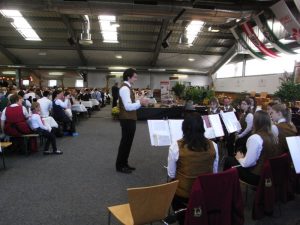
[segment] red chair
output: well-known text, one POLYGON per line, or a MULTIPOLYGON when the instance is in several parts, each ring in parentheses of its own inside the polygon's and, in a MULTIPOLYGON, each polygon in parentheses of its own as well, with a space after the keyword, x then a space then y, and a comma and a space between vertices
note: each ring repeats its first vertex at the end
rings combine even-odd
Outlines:
POLYGON ((188 206, 185 217, 185 225, 240 225, 244 224, 244 217, 242 197, 239 182, 238 172, 234 167, 221 173, 200 175, 194 182, 190 196, 188 206))
MULTIPOLYGON (((286 202, 288 198, 289 185, 289 181, 290 167, 288 154, 283 154, 283 155, 266 160, 261 174, 260 182, 257 188, 254 201, 252 215, 253 219, 260 219, 267 215, 272 215, 274 208, 276 202, 286 202)), ((279 203, 279 209, 281 209, 279 203)))

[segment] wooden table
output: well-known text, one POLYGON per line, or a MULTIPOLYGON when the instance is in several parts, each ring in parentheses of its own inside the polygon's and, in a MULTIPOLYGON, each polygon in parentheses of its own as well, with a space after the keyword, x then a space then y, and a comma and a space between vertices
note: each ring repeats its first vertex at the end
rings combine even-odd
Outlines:
POLYGON ((0 142, 1 148, 0 153, 2 153, 3 168, 5 169, 6 168, 5 164, 4 151, 3 149, 8 147, 12 145, 12 142, 0 142))

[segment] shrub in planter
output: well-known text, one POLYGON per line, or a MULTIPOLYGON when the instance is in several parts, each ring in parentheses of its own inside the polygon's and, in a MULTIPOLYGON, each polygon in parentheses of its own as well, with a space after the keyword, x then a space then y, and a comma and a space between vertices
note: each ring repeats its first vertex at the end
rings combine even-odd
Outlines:
POLYGON ((118 119, 119 117, 119 113, 120 111, 118 106, 114 107, 113 107, 111 112, 113 119, 118 119))

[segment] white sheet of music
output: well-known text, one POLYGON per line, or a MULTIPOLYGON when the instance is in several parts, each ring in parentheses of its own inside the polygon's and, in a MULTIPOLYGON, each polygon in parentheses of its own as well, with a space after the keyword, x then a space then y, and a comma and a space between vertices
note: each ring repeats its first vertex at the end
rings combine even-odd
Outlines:
POLYGON ((222 119, 228 132, 229 133, 233 133, 237 131, 241 130, 241 126, 239 122, 236 117, 235 113, 233 112, 227 112, 225 113, 220 113, 222 119))
POLYGON ((167 120, 148 120, 148 126, 150 137, 151 145, 154 146, 170 146, 171 144, 171 139, 169 127, 169 124, 167 120))
POLYGON ((208 115, 208 117, 212 127, 213 127, 214 131, 216 137, 220 137, 224 136, 224 132, 223 129, 219 115, 220 114, 214 114, 212 115, 208 115))
POLYGON ((202 116, 205 132, 204 136, 209 139, 211 139, 216 138, 216 136, 213 128, 210 122, 208 115, 203 115, 205 116, 202 116))
POLYGON ((182 139, 183 135, 182 128, 182 124, 183 120, 168 120, 169 124, 170 131, 170 135, 172 140, 172 143, 177 141, 181 139, 182 139))
POLYGON ((294 166, 295 170, 297 174, 300 174, 300 147, 299 149, 300 143, 300 136, 295 136, 291 137, 286 137, 287 142, 290 153, 294 166))

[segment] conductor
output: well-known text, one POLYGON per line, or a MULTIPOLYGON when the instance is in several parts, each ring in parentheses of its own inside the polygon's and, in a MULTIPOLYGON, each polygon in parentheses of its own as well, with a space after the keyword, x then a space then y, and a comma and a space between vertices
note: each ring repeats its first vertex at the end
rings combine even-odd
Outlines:
POLYGON ((124 71, 123 76, 123 81, 124 81, 119 90, 119 105, 120 111, 119 115, 120 123, 122 131, 122 135, 119 147, 118 152, 116 163, 116 171, 119 172, 129 174, 136 169, 128 164, 128 160, 133 140, 135 135, 137 115, 136 110, 140 108, 142 104, 143 105, 147 105, 149 100, 142 98, 139 100, 135 101, 135 96, 132 87, 134 83, 137 79, 137 72, 134 68, 129 68, 124 71))

